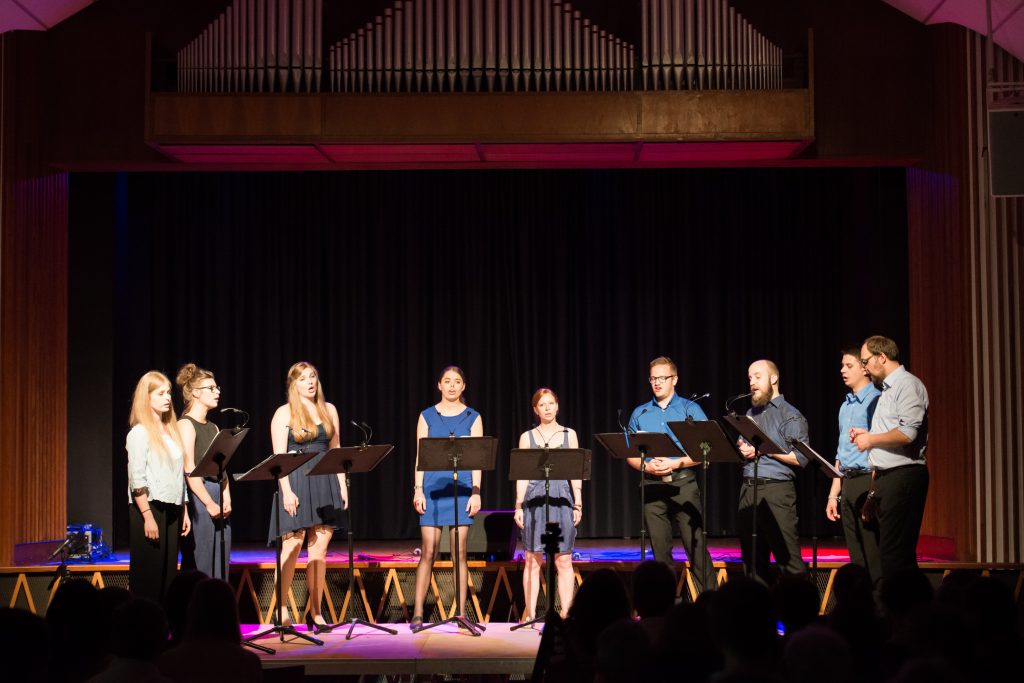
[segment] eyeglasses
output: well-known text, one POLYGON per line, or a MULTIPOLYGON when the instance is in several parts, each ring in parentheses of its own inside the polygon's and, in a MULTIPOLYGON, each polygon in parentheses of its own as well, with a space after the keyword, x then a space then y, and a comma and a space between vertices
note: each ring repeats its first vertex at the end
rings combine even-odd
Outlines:
POLYGON ((867 358, 860 358, 859 361, 862 367, 866 367, 871 358, 880 355, 877 353, 869 355, 867 358))
POLYGON ((649 377, 650 384, 655 385, 663 383, 668 381, 671 379, 676 377, 676 375, 671 375, 667 376, 653 376, 649 377))
POLYGON ((218 385, 211 385, 207 386, 197 387, 197 390, 201 390, 206 389, 211 390, 209 391, 220 393, 222 388, 218 385))

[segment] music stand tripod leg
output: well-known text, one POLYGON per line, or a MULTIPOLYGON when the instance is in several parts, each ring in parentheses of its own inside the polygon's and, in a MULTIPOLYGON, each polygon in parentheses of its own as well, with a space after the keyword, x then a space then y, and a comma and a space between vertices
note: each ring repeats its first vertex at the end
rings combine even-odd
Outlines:
POLYGON ((554 555, 551 551, 550 544, 547 542, 548 536, 551 532, 550 527, 550 478, 545 472, 545 531, 542 535, 542 541, 545 545, 545 560, 546 564, 545 568, 546 580, 548 585, 547 596, 547 606, 544 618, 536 616, 532 619, 514 626, 510 628, 510 631, 514 631, 531 626, 536 623, 543 622, 546 620, 547 614, 553 610, 553 594, 554 586, 552 582, 552 568, 554 560, 554 555))
MULTIPOLYGON (((347 527, 349 583, 349 590, 354 600, 355 596, 354 557, 354 541, 352 515, 352 473, 346 470, 345 475, 348 494, 348 504, 346 513, 347 519, 347 527)), ((379 631, 393 635, 397 635, 397 630, 373 623, 367 620, 357 617, 349 619, 346 640, 352 640, 354 628, 358 625, 366 626, 379 631)), ((330 626, 329 631, 342 625, 339 623, 330 626)))
POLYGON ((454 485, 453 494, 454 525, 451 529, 453 536, 451 545, 455 600, 455 614, 441 621, 421 626, 416 632, 428 630, 448 623, 452 623, 467 630, 473 637, 480 637, 483 627, 472 622, 459 613, 464 611, 460 593, 460 561, 458 491, 458 456, 453 456, 453 481, 454 485))
POLYGON ((307 641, 315 645, 322 646, 324 642, 306 633, 300 632, 291 625, 283 625, 282 569, 282 560, 283 538, 280 533, 281 529, 280 507, 281 503, 280 494, 280 483, 278 479, 278 489, 275 493, 274 505, 275 509, 276 529, 278 533, 276 544, 276 569, 275 586, 277 603, 277 624, 244 640, 249 643, 269 635, 278 634, 282 643, 285 635, 291 635, 307 641))

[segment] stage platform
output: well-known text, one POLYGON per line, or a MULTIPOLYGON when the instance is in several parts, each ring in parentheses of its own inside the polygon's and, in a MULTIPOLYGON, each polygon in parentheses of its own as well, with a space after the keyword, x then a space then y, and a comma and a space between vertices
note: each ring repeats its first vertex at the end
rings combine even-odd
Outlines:
MULTIPOLYGON (((415 541, 360 541, 356 549, 354 586, 349 579, 344 543, 334 543, 329 553, 325 610, 336 623, 356 616, 372 622, 395 623, 409 620, 418 552, 415 541)), ((518 621, 523 605, 521 574, 523 566, 521 550, 509 561, 470 560, 470 609, 481 623, 518 621)), ((238 597, 240 617, 244 623, 263 624, 270 622, 275 604, 273 574, 275 565, 273 552, 262 545, 237 545, 232 553, 230 580, 238 597)), ((17 567, 0 567, 0 601, 39 613, 44 612, 52 593, 48 586, 55 569, 55 562, 17 567)), ((953 544, 944 539, 923 537, 917 552, 921 566, 937 584, 945 573, 959 569, 1004 576, 1020 599, 1022 575, 1020 564, 985 564, 957 562, 953 544)), ((579 539, 574 555, 577 584, 595 569, 608 568, 621 572, 625 580, 639 560, 639 542, 634 539, 579 539)), ((831 586, 835 571, 848 561, 848 555, 840 539, 825 539, 819 542, 816 581, 822 599, 820 608, 826 613, 832 605, 831 586)), ((128 551, 120 549, 110 561, 97 564, 69 564, 72 575, 85 577, 98 586, 115 585, 127 587, 128 551)), ((451 563, 442 560, 435 565, 426 610, 427 619, 445 618, 454 603, 451 563)), ((710 539, 714 575, 719 583, 742 573, 738 540, 731 538, 710 539)), ((677 547, 674 557, 679 578, 679 594, 684 601, 695 598, 685 554, 677 547)), ((306 603, 305 573, 298 571, 286 601, 294 614, 306 603)), ((812 562, 811 543, 804 541, 803 556, 809 566, 812 562)), ((305 554, 298 561, 304 567, 305 554)))

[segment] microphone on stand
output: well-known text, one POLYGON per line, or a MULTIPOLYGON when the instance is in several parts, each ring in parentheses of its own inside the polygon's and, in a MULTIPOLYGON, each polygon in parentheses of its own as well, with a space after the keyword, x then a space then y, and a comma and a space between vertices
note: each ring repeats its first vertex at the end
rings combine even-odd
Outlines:
POLYGON ((220 409, 221 414, 232 413, 241 416, 240 419, 242 424, 235 427, 236 431, 246 427, 250 418, 249 413, 243 410, 231 407, 225 407, 220 409))
POLYGON ((691 406, 696 404, 700 401, 710 396, 710 392, 706 392, 705 394, 699 395, 695 393, 691 395, 685 411, 687 420, 693 422, 693 417, 690 413, 691 406))
POLYGON ((350 424, 354 426, 359 429, 362 433, 364 437, 363 442, 361 445, 365 447, 369 444, 370 438, 372 434, 372 430, 365 422, 361 423, 354 420, 350 420, 350 424))
POLYGON ((735 414, 731 407, 735 402, 745 398, 748 398, 752 396, 754 392, 749 392, 735 396, 734 396, 727 400, 725 404, 725 410, 731 414, 735 414))

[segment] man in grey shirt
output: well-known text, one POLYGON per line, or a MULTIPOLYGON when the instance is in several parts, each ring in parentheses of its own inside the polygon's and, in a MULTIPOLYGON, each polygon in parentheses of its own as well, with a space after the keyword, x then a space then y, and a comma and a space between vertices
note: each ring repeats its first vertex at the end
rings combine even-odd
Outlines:
POLYGON ((925 457, 928 435, 928 395, 924 384, 898 362, 898 347, 893 340, 880 336, 871 336, 862 345, 860 363, 882 390, 872 419, 870 431, 859 428, 850 429, 851 442, 861 451, 868 451, 868 461, 872 468, 872 484, 866 514, 876 516, 879 528, 879 548, 883 581, 902 569, 917 568, 916 548, 923 516, 929 481, 925 457))

